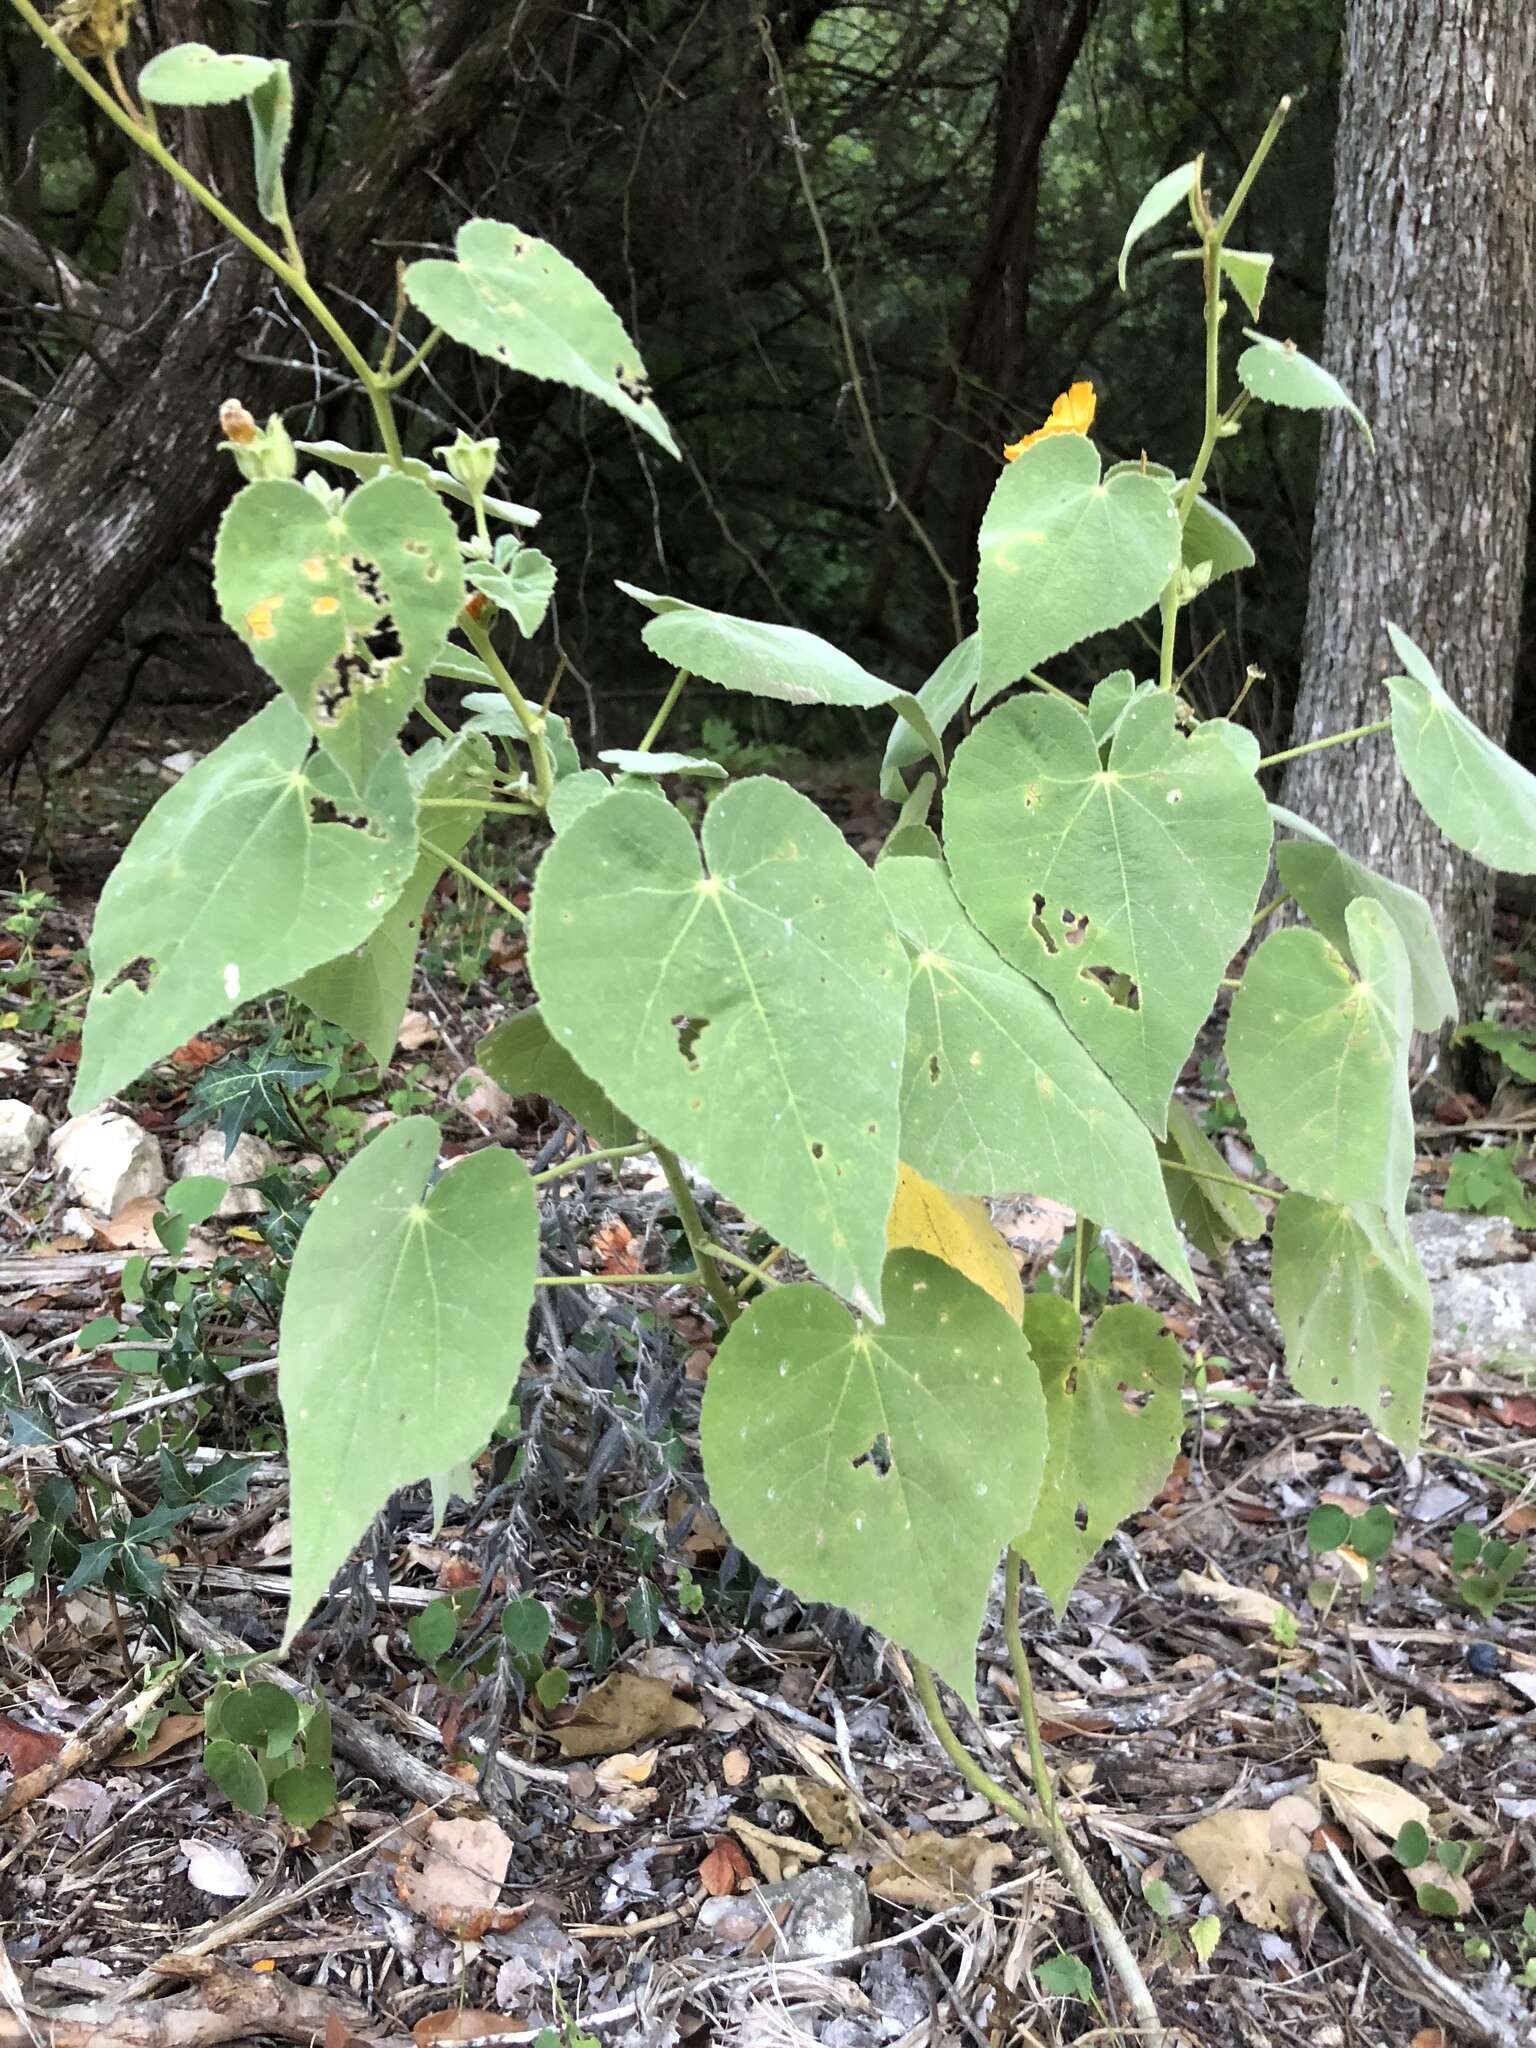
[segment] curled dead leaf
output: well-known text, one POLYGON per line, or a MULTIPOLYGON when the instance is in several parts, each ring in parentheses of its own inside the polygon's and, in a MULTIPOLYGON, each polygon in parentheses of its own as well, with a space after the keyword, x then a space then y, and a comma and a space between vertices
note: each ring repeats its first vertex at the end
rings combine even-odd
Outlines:
POLYGON ((717 1836, 712 1849, 699 1865, 698 1877, 706 1892, 711 1898, 728 1896, 750 1887, 752 1880, 751 1868, 739 1844, 729 1836, 717 1836))
POLYGON ((1316 1899, 1303 1862, 1319 1815, 1310 1803, 1294 1795, 1277 1801, 1269 1810, 1229 1809, 1187 1827, 1173 1837, 1174 1843, 1220 1903, 1235 1908, 1248 1925, 1288 1933, 1298 1913, 1316 1899))
POLYGON ((731 1831, 742 1841, 765 1882, 777 1883, 798 1874, 806 1865, 822 1861, 825 1853, 821 1848, 801 1840, 776 1834, 736 1816, 731 1816, 726 1823, 731 1831))
POLYGON ((870 1870, 868 1886, 872 1896, 929 1912, 983 1893, 997 1881, 997 1873, 1015 1860, 1007 1846, 975 1833, 951 1838, 931 1830, 905 1836, 896 1852, 870 1870))
POLYGON ((1180 1590, 1193 1596, 1211 1600, 1233 1619, 1267 1629, 1273 1625, 1277 1617, 1288 1617, 1290 1612, 1283 1602, 1269 1595, 1237 1585, 1219 1577, 1186 1569, 1180 1573, 1178 1583, 1180 1590))
POLYGON ((1414 1820, 1428 1829, 1432 1812, 1425 1800, 1386 1777, 1348 1765, 1320 1761, 1317 1767, 1318 1788, 1361 1852, 1375 1861, 1386 1855, 1405 1825, 1414 1820))
POLYGON ((634 1750, 662 1736, 691 1731, 704 1725, 698 1708, 676 1696, 665 1681, 629 1672, 617 1672, 592 1688, 550 1728, 565 1757, 609 1756, 634 1750))
POLYGON ((430 1818, 409 1830, 393 1871, 394 1890, 409 1909, 443 1932, 459 1939, 479 1939, 490 1931, 514 1928, 523 1916, 523 1908, 502 1905, 502 1888, 512 1853, 512 1840, 495 1820, 430 1818))
POLYGON ((764 1795, 784 1799, 795 1806, 824 1842, 838 1848, 850 1846, 863 1833, 857 1801, 848 1790, 828 1786, 808 1777, 771 1773, 760 1780, 760 1788, 764 1795))

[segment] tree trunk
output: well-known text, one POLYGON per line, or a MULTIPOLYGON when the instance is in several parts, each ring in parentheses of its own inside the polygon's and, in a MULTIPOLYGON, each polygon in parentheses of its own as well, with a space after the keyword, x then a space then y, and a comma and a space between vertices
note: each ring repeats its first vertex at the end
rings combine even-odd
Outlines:
MULTIPOLYGON (((1337 413, 1324 428, 1295 744, 1383 717, 1388 705, 1379 681, 1394 665, 1383 627, 1391 619, 1425 649, 1461 708, 1501 744, 1510 726, 1527 541, 1532 437, 1536 421, 1536 13, 1527 0, 1348 0, 1323 357, 1374 425, 1377 452, 1337 413)), ((1487 989, 1494 876, 1446 843, 1414 803, 1386 737, 1302 757, 1288 766, 1282 799, 1368 864, 1421 891, 1433 907, 1465 1015, 1476 1015, 1487 989)))

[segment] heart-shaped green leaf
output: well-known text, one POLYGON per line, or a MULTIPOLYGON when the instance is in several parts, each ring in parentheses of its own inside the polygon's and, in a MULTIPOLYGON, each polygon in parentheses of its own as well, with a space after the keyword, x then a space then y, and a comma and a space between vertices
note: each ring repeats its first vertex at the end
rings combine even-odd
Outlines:
POLYGON ((1187 1106, 1176 1095, 1168 1105, 1167 1136, 1157 1144, 1170 1203, 1179 1228, 1210 1260, 1219 1265, 1235 1240, 1255 1240, 1264 1233, 1265 1217, 1252 1195, 1228 1184, 1235 1176, 1187 1106))
POLYGON ((1164 1264, 1193 1296, 1195 1285, 1168 1206, 1150 1133, 1033 984, 1001 958, 967 920, 940 861, 893 857, 877 864, 876 878, 914 959, 902 1091, 901 1153, 919 1173, 946 1189, 972 1194, 1035 1193, 1063 1203, 1133 1240, 1164 1264))
POLYGON ((1044 661, 1101 631, 1126 623, 1155 604, 1181 560, 1181 527, 1169 493, 1159 478, 1127 470, 1101 481, 1100 457, 1087 437, 1070 433, 1051 435, 1027 449, 1001 472, 982 521, 977 595, 980 647, 980 679, 975 699, 976 710, 1044 661))
POLYGON ((838 1301, 814 1286, 785 1286, 760 1297, 728 1333, 711 1367, 702 1411, 701 1440, 712 1500, 734 1543, 801 1597, 843 1605, 936 1668, 973 1707, 976 1643, 999 1553, 1035 1505, 1046 1451, 1045 1405, 1025 1337, 1006 1309, 947 1265, 916 1251, 893 1253, 885 1277, 886 1321, 860 1326, 838 1301))
POLYGON ((924 750, 943 768, 943 750, 918 699, 879 679, 833 645, 802 629, 724 614, 620 581, 616 586, 655 614, 641 632, 645 645, 667 664, 724 687, 799 705, 825 704, 867 708, 890 707, 907 724, 924 750))
POLYGON ((526 1169, 512 1153, 491 1147, 461 1159, 429 1190, 439 1133, 432 1119, 416 1115, 390 1126, 348 1163, 312 1214, 295 1255, 284 1304, 279 1349, 279 1391, 288 1435, 294 1567, 285 1641, 290 1642, 375 1514, 398 1487, 448 1469, 479 1453, 504 1410, 522 1358, 538 1242, 538 1209, 526 1169))
POLYGON ((886 1222, 896 1182, 899 1086, 909 968, 872 873, 819 808, 782 783, 755 777, 730 786, 709 809, 703 825, 704 865, 691 829, 672 806, 643 790, 615 790, 563 827, 539 868, 531 918, 530 966, 550 1033, 621 1108, 664 1144, 680 1152, 843 1295, 877 1307, 886 1222))
POLYGON ((569 1113, 601 1149, 632 1144, 638 1135, 634 1123, 615 1108, 602 1091, 551 1036, 538 1006, 510 1016, 479 1041, 476 1052, 477 1063, 511 1098, 538 1095, 569 1113))
POLYGON ((139 828, 101 894, 91 939, 93 989, 71 1105, 77 1115, 114 1093, 208 1024, 366 939, 401 893, 417 856, 416 808, 399 749, 383 757, 363 793, 364 824, 315 822, 316 803, 343 799, 333 770, 318 755, 308 764, 310 733, 287 699, 271 702, 167 791, 139 828), (149 975, 144 989, 125 973, 142 962, 149 975))
POLYGON ((1251 545, 1233 520, 1207 497, 1198 494, 1190 506, 1184 525, 1182 549, 1182 564, 1192 572, 1204 564, 1209 564, 1208 581, 1212 582, 1255 565, 1255 556, 1251 545))
POLYGON ((271 1788, 272 1799, 290 1827, 305 1830, 311 1829, 336 1807, 337 1787, 334 1770, 328 1765, 306 1763, 301 1767, 284 1772, 275 1779, 271 1788))
POLYGON ((465 580, 513 618, 521 635, 531 637, 540 627, 553 599, 556 583, 555 564, 539 549, 520 546, 505 566, 483 563, 469 567, 465 580))
POLYGON ((1125 1304, 1109 1308, 1097 1320, 1080 1357, 1078 1316, 1064 1297, 1035 1294, 1026 1300, 1025 1329, 1044 1388, 1050 1455, 1034 1514, 1014 1540, 1059 1617, 1087 1561, 1125 1518, 1148 1505, 1166 1481, 1178 1453, 1182 1423, 1183 1357, 1177 1342, 1161 1333, 1161 1318, 1149 1309, 1125 1304))
POLYGON ((138 75, 138 89, 145 100, 155 105, 202 106, 233 103, 246 98, 270 79, 274 67, 272 60, 242 53, 220 53, 203 44, 192 42, 166 48, 148 61, 138 75))
POLYGON ((1369 870, 1340 849, 1317 828, 1275 805, 1271 808, 1277 822, 1305 836, 1276 843, 1275 855, 1279 878, 1309 920, 1347 958, 1351 958, 1346 925, 1348 904, 1362 897, 1378 902, 1395 924, 1407 952, 1411 979, 1414 1029, 1432 1033, 1457 1014, 1457 998, 1432 912, 1424 898, 1412 889, 1369 870))
POLYGON ((1291 1192, 1281 1200, 1273 1226, 1273 1294, 1276 1314, 1285 1336, 1287 1376, 1306 1399, 1328 1409, 1348 1402, 1360 1410, 1409 1457, 1418 1447, 1431 1343, 1430 1291, 1412 1241, 1400 1226, 1395 1229, 1381 1209, 1333 1205, 1291 1192))
POLYGON ((256 1754, 276 1757, 286 1753, 300 1734, 300 1712, 297 1700, 282 1687, 261 1681, 249 1688, 235 1687, 221 1697, 216 1730, 220 1736, 243 1745, 256 1754))
POLYGON ((1294 1188, 1325 1202, 1372 1205, 1401 1214, 1412 1172, 1414 1135, 1405 1058, 1412 1029, 1411 986, 1406 952, 1395 925, 1380 903, 1357 897, 1344 914, 1357 980, 1339 953, 1317 932, 1294 927, 1269 935, 1249 963, 1233 1000, 1226 1044, 1231 1081, 1255 1141, 1271 1168, 1294 1188))
POLYGON ((653 398, 644 365, 610 303, 584 273, 550 244, 502 222, 474 218, 459 227, 455 260, 428 258, 408 266, 403 287, 412 304, 453 339, 513 369, 571 386, 596 397, 640 427, 675 457, 679 451, 653 398))
POLYGON ((1118 262, 1118 279, 1122 292, 1127 288, 1127 268, 1130 252, 1143 235, 1167 218, 1185 202, 1200 180, 1202 159, 1197 158, 1170 171, 1159 178, 1141 200, 1126 232, 1118 262))
POLYGON ((1105 766, 1091 724, 1098 692, 1088 717, 1055 697, 1021 696, 991 713, 956 750, 946 797, 944 835, 957 892, 971 917, 1002 954, 1053 995, 1065 1021, 1153 1129, 1161 1135, 1171 1091, 1233 954, 1246 937, 1269 858, 1272 826, 1253 770, 1259 754, 1252 736, 1221 721, 1207 721, 1186 738, 1176 730, 1174 697, 1161 691, 1138 696, 1123 709, 1105 766))
POLYGON ((1254 396, 1270 404, 1301 410, 1342 410, 1358 427, 1373 451, 1374 439, 1370 426, 1341 383, 1331 373, 1289 344, 1250 330, 1245 330, 1252 344, 1238 359, 1235 370, 1240 383, 1254 396))
POLYGON ((419 804, 423 845, 410 878, 397 901, 362 945, 311 971, 291 985, 291 994, 320 1016, 340 1025, 362 1044, 381 1070, 390 1063, 409 997, 425 906, 445 867, 444 855, 457 855, 475 833, 485 815, 473 807, 473 796, 488 793, 492 759, 487 741, 478 733, 466 730, 446 746, 432 739, 409 758, 408 769, 419 804))
POLYGON ((354 491, 334 516, 303 485, 275 479, 251 483, 233 499, 221 522, 215 553, 215 585, 222 616, 306 718, 315 737, 357 788, 403 725, 464 602, 463 567, 453 522, 434 492, 416 479, 385 474, 354 491))
POLYGON ((268 1802, 267 1782, 260 1765, 251 1751, 242 1745, 225 1739, 207 1742, 203 1752, 203 1764, 209 1778, 237 1810, 256 1816, 263 1814, 268 1802))
POLYGON ((1512 759, 1472 723, 1448 695, 1428 659, 1400 628, 1388 625, 1388 634, 1406 673, 1386 679, 1392 702, 1392 737, 1400 765, 1421 806, 1450 841, 1489 866, 1521 874, 1536 873, 1536 777, 1512 759))

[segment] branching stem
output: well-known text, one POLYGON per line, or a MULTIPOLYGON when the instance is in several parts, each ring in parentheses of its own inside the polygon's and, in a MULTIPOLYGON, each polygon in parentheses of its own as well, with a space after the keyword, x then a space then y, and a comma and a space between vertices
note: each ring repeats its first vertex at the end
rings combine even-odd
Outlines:
POLYGON ((592 1151, 571 1156, 547 1170, 532 1176, 533 1185, 540 1186, 582 1170, 591 1165, 607 1161, 620 1160, 652 1150, 648 1141, 623 1146, 592 1151))

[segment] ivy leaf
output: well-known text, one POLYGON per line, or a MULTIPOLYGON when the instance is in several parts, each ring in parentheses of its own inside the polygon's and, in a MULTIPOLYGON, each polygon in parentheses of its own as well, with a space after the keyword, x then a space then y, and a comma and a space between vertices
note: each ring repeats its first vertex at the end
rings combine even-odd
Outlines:
POLYGON ((1357 425, 1374 453, 1374 439, 1369 423, 1339 381, 1328 371, 1287 342, 1279 341, 1250 329, 1244 330, 1252 345, 1239 356, 1236 366, 1237 379, 1252 395, 1270 404, 1298 410, 1342 410, 1357 425))
POLYGON ((899 1078, 909 969, 872 873, 815 804, 780 782, 753 777, 732 785, 710 806, 703 824, 704 865, 691 829, 673 806, 639 790, 615 790, 563 827, 539 866, 530 925, 530 968, 552 1036, 622 1109, 665 1145, 683 1154, 839 1292, 877 1311, 886 1222, 896 1183, 899 1078))
POLYGON ((974 702, 977 710, 1028 671, 1100 631, 1124 624, 1155 604, 1180 562, 1182 532, 1170 495, 1159 478, 1128 469, 1101 481, 1100 457, 1089 440, 1073 433, 1046 437, 1001 471, 982 519, 977 597, 980 643, 980 680, 974 702))
POLYGON ((896 1194, 888 1222, 888 1243, 891 1250, 913 1249, 938 1258, 991 1295, 1019 1322, 1023 1318, 1024 1295, 1018 1267, 1009 1245, 991 1221, 985 1202, 973 1197, 949 1194, 901 1163, 896 1194))
MULTIPOLYGON (((398 899, 363 945, 315 969, 292 984, 291 993, 315 1013, 345 1028, 381 1070, 389 1065, 408 1002, 425 907, 446 865, 439 854, 458 855, 484 821, 482 812, 469 808, 421 811, 423 843, 410 878, 398 899)), ((488 742, 477 732, 465 731, 446 744, 431 739, 408 759, 408 770, 418 800, 452 801, 485 792, 493 763, 488 742)))
MULTIPOLYGON (((980 635, 973 633, 956 644, 917 692, 915 701, 935 736, 940 738, 980 681, 980 635)), ((922 764, 931 754, 914 726, 901 718, 893 728, 885 750, 880 773, 880 793, 890 801, 901 803, 908 793, 904 770, 922 764)))
POLYGON ((95 984, 86 1016, 82 1056, 71 1101, 75 1115, 95 1106, 212 1022, 365 939, 401 893, 416 858, 416 805, 399 750, 384 754, 360 799, 366 823, 315 821, 316 801, 336 799, 322 762, 308 762, 310 733, 291 703, 279 698, 246 723, 169 789, 140 826, 102 892, 89 947, 95 984), (141 990, 124 970, 147 965, 149 985, 141 990))
POLYGON ((478 1042, 475 1061, 510 1097, 540 1096, 567 1112, 588 1134, 600 1150, 632 1144, 638 1135, 634 1123, 615 1108, 600 1088, 551 1036, 540 1008, 536 1006, 508 1017, 478 1042))
POLYGON ((1147 1506, 1163 1486, 1178 1454, 1182 1424, 1183 1357, 1176 1340, 1161 1334, 1161 1318, 1149 1309, 1124 1304, 1107 1309, 1096 1321, 1081 1356, 1078 1351, 1078 1316, 1064 1296, 1035 1294, 1026 1303, 1025 1328, 1044 1386, 1050 1454, 1041 1491, 1030 1521, 1014 1539, 1059 1618, 1085 1565, 1123 1519, 1147 1506))
POLYGON ((268 1794, 265 1776, 252 1751, 226 1738, 207 1742, 203 1752, 203 1767, 214 1784, 237 1810, 259 1817, 265 1812, 268 1794))
POLYGON ((548 243, 497 220, 473 219, 459 227, 455 260, 429 258, 412 263, 404 273, 404 290, 412 304, 453 339, 513 369, 571 386, 596 397, 646 432, 674 457, 679 451, 653 398, 646 370, 613 307, 586 275, 548 243))
POLYGON ((1218 720, 1207 721, 1186 738, 1175 730, 1173 696, 1161 691, 1137 697, 1124 709, 1104 767, 1089 718, 1059 699, 1025 696, 994 710, 957 749, 945 802, 945 837, 957 893, 973 920, 1004 956, 1051 993, 1068 1025, 1154 1130, 1163 1133, 1168 1099, 1231 957, 1247 936, 1269 858, 1272 826, 1253 771, 1259 755, 1252 736, 1218 720))
POLYGON ((1404 632, 1389 623, 1387 631, 1405 673, 1386 679, 1392 703, 1392 736, 1399 763, 1417 799, 1448 840, 1488 866, 1522 874, 1536 873, 1536 777, 1513 760, 1467 718, 1446 692, 1429 660, 1404 632))
POLYGON ((1536 1229, 1536 1201, 1516 1169, 1519 1158, 1518 1146, 1484 1148, 1454 1155, 1442 1205, 1448 1210, 1503 1215, 1522 1229, 1536 1229))
POLYGON ((889 707, 909 725, 923 748, 943 770, 943 749, 918 699, 876 677, 836 647, 803 629, 728 615, 619 581, 616 586, 655 614, 642 630, 643 643, 665 663, 723 687, 798 705, 824 704, 866 708, 889 707))
POLYGON ((1457 1015, 1457 999, 1432 912, 1424 898, 1412 889, 1369 870, 1340 849, 1317 828, 1278 806, 1270 807, 1277 821, 1306 837, 1278 842, 1275 851, 1278 877, 1313 925, 1347 958, 1351 958, 1346 922, 1348 905, 1361 897, 1378 903, 1396 927, 1407 953, 1411 983, 1414 1028, 1429 1033, 1457 1015))
POLYGON ((1409 1457, 1418 1448, 1431 1342, 1431 1294, 1411 1238, 1377 1207, 1332 1204, 1289 1192, 1281 1200, 1273 1225, 1273 1294, 1275 1311, 1285 1337, 1287 1375, 1305 1399, 1330 1408, 1348 1403, 1358 1408, 1409 1457))
POLYGON ((148 61, 138 75, 138 86, 141 96, 153 105, 206 106, 238 102, 269 81, 274 67, 272 60, 242 53, 222 54, 201 43, 191 42, 166 48, 148 61))
POLYGON ((1221 272, 1232 282, 1253 320, 1259 318, 1274 259, 1272 254, 1242 251, 1222 246, 1219 260, 1221 272))
POLYGON ((711 1367, 702 1411, 702 1449, 712 1500, 734 1542, 800 1597, 844 1606, 937 1669, 974 1709, 976 1645, 998 1556, 1038 1493, 1046 1446, 1044 1403, 1024 1335, 1007 1310, 951 1268, 919 1252, 894 1252, 885 1275, 886 1321, 860 1326, 842 1305, 816 1286, 785 1286, 760 1297, 727 1334, 711 1367))
POLYGON ((522 1356, 538 1243, 537 1205, 527 1171, 513 1153, 491 1147, 466 1157, 429 1188, 439 1141, 434 1121, 415 1115, 390 1126, 349 1162, 315 1209, 297 1248, 288 1284, 280 1333, 278 1382, 288 1438, 295 1559, 285 1644, 293 1638, 376 1513, 399 1486, 445 1471, 480 1452, 503 1412, 522 1356))
POLYGON ((1536 1022, 1516 1026, 1485 1020, 1479 1020, 1458 1028, 1454 1035, 1455 1043, 1472 1042, 1494 1054, 1516 1079, 1529 1083, 1536 1083, 1536 1022))
POLYGON ((1327 1203, 1371 1205, 1401 1214, 1412 1173, 1415 1136, 1405 1063, 1413 1023, 1407 954, 1394 924, 1380 904, 1361 897, 1346 908, 1346 929, 1360 978, 1353 977, 1340 954, 1317 932, 1294 927, 1269 935, 1252 958, 1233 1000, 1226 1044, 1230 1079, 1254 1139, 1273 1170, 1294 1188, 1327 1203))
POLYGON ((307 1147, 311 1140, 291 1113, 289 1098, 313 1083, 329 1078, 333 1071, 329 1064, 306 1061, 280 1045, 275 1035, 262 1046, 231 1054, 197 1074, 188 1091, 186 1112, 178 1119, 178 1128, 215 1121, 224 1139, 227 1158, 244 1132, 252 1129, 274 1139, 307 1147))
POLYGON ((1230 1169, 1187 1105, 1175 1096, 1168 1107, 1167 1137, 1157 1143, 1168 1195, 1179 1229, 1214 1263, 1220 1265, 1235 1240, 1253 1241, 1263 1235, 1266 1218, 1252 1195, 1227 1185, 1226 1179, 1203 1179, 1204 1174, 1230 1176, 1230 1169))
POLYGON ((333 516, 313 493, 294 481, 271 479, 249 484, 232 500, 220 524, 214 559, 216 597, 224 620, 304 716, 323 748, 357 789, 392 744, 464 603, 463 564, 452 519, 430 486, 404 475, 385 474, 359 487, 333 516))
POLYGON ((1036 1193, 1060 1201, 1135 1241, 1165 1265, 1191 1294, 1194 1285, 1159 1176, 1152 1140, 1146 1128, 1036 987, 998 955, 965 917, 946 871, 937 860, 893 857, 877 864, 876 879, 914 959, 901 1094, 901 1148, 916 1170, 942 1186, 975 1194, 1036 1193))
POLYGON ((1118 278, 1121 291, 1127 290, 1127 268, 1130 252, 1141 237, 1172 214, 1193 192, 1201 176, 1202 158, 1197 158, 1166 173, 1157 180, 1140 202, 1126 232, 1118 263, 1118 278))
POLYGON ((555 593, 556 572, 554 563, 537 548, 520 547, 505 566, 482 563, 469 566, 465 580, 513 618, 521 635, 531 638, 541 625, 555 593))

